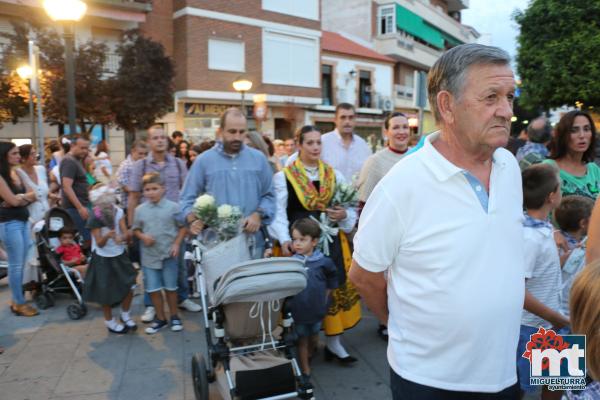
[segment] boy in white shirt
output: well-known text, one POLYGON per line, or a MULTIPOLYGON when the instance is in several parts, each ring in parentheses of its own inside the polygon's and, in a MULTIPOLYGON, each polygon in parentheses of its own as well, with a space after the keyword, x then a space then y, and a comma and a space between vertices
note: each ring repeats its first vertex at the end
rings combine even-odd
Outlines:
MULTIPOLYGON (((517 367, 521 390, 525 392, 533 392, 537 388, 529 384, 530 376, 530 363, 528 359, 522 357, 531 336, 538 331, 539 327, 559 329, 569 324, 568 319, 559 312, 560 306, 561 272, 559 253, 553 238, 553 228, 548 219, 551 212, 558 207, 562 199, 560 183, 558 172, 553 166, 546 164, 536 164, 525 169, 522 174, 523 196, 526 211, 524 222, 525 281, 526 291, 523 315, 522 313, 520 335, 517 351, 517 367)), ((556 391, 552 392, 544 388, 541 399, 560 399, 562 394, 556 391)))

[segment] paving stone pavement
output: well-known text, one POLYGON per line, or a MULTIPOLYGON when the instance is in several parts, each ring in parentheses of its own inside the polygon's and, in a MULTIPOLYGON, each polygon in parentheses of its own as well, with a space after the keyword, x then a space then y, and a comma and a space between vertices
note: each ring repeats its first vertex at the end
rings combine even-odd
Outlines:
MULTIPOLYGON (((88 315, 79 321, 72 321, 67 317, 66 306, 73 301, 68 295, 58 295, 55 306, 32 318, 16 317, 9 310, 10 293, 6 279, 1 279, 0 287, 0 345, 5 347, 5 353, 0 356, 0 399, 5 400, 194 400, 191 372, 191 358, 194 353, 205 351, 205 342, 200 313, 182 312, 184 330, 178 333, 164 330, 155 335, 145 335, 141 322, 138 332, 123 335, 109 334, 104 326, 101 309, 92 305, 88 306, 88 315)), ((360 360, 353 366, 347 367, 325 362, 321 352, 313 361, 313 377, 316 399, 391 399, 385 343, 376 335, 377 322, 374 316, 366 312, 362 322, 344 336, 346 348, 360 360)), ((137 321, 143 310, 142 296, 135 296, 132 310, 137 321)), ((220 399, 215 390, 211 390, 211 399, 220 399)))

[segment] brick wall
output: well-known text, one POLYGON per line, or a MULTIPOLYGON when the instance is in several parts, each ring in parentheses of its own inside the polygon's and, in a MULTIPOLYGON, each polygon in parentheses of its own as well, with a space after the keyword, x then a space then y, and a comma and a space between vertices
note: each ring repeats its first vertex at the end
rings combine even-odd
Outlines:
POLYGON ((153 1, 152 10, 146 17, 146 22, 140 25, 140 29, 145 35, 162 44, 165 48, 166 53, 171 56, 173 56, 174 44, 173 40, 174 36, 173 17, 173 0, 163 0, 159 1, 153 1))
POLYGON ((289 86, 262 84, 262 29, 258 27, 193 16, 184 16, 175 20, 175 34, 174 39, 177 44, 174 55, 177 66, 176 90, 193 90, 226 91, 233 92, 232 83, 240 74, 239 72, 208 70, 208 42, 209 38, 233 39, 243 41, 245 46, 245 71, 244 75, 255 84, 250 92, 295 96, 320 97, 320 89, 289 86))
POLYGON ((176 11, 186 6, 193 7, 241 16, 265 20, 295 26, 318 30, 322 29, 320 21, 311 20, 264 10, 262 8, 262 0, 222 0, 218 1, 210 0, 174 0, 174 10, 176 11))

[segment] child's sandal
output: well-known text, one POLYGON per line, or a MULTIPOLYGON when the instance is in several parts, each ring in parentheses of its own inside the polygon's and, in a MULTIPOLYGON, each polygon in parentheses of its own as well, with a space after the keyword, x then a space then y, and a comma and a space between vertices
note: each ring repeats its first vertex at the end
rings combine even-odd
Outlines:
POLYGON ((130 318, 126 320, 123 319, 123 316, 120 317, 122 318, 120 318, 125 327, 130 330, 135 330, 137 329, 137 325, 134 320, 130 318))

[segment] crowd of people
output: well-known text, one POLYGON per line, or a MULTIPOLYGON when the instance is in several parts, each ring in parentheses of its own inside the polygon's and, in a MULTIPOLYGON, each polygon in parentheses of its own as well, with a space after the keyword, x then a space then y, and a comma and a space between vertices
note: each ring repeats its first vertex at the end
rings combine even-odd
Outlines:
MULTIPOLYGON (((91 258, 85 268, 84 298, 102 305, 107 330, 123 334, 138 327, 130 311, 138 264, 143 276, 146 334, 154 334, 168 325, 174 332, 184 329, 179 307, 195 313, 202 308, 192 300, 184 257, 186 241, 202 232, 207 225, 193 209, 198 196, 209 193, 217 203, 236 206, 243 213, 242 230, 254 239, 253 259, 268 256, 295 256, 305 261, 308 271, 308 287, 291 301, 299 338, 299 356, 302 373, 310 380, 310 359, 317 348, 319 331, 325 332, 324 359, 349 365, 358 361, 344 347, 343 335, 361 320, 361 299, 380 321, 379 335, 388 341, 393 399, 515 399, 536 388, 529 385, 529 361, 523 357, 528 340, 540 328, 588 335, 588 387, 585 392, 566 392, 571 400, 600 394, 600 262, 600 209, 593 207, 600 190, 600 167, 595 163, 596 131, 592 116, 580 110, 567 112, 553 129, 542 116, 529 124, 526 141, 508 141, 515 84, 508 56, 500 49, 479 45, 463 45, 446 52, 429 72, 428 95, 439 129, 412 148, 407 116, 398 112, 388 114, 382 127, 387 146, 375 153, 355 131, 357 113, 352 104, 338 103, 335 112, 336 130, 323 134, 311 124, 298 129, 293 139, 273 140, 256 132, 248 132, 246 118, 238 108, 227 109, 222 115, 216 141, 192 144, 178 131, 168 137, 161 124, 149 127, 146 141, 134 141, 126 158, 114 172, 106 141, 91 150, 88 138, 77 134, 48 145, 48 166, 40 166, 35 148, 0 141, 0 238, 8 254, 11 311, 20 316, 35 316, 39 312, 24 299, 23 283, 30 279, 25 271, 36 267, 30 226, 41 219, 50 207, 61 206, 72 218, 91 258), (358 204, 337 204, 331 201, 338 188, 352 184, 358 192, 358 204), (120 303, 119 319, 112 316, 112 309, 120 303)), ((73 245, 73 232, 61 232, 62 255, 78 266, 84 261, 73 245)), ((561 398, 562 392, 543 389, 543 399, 561 398)))

